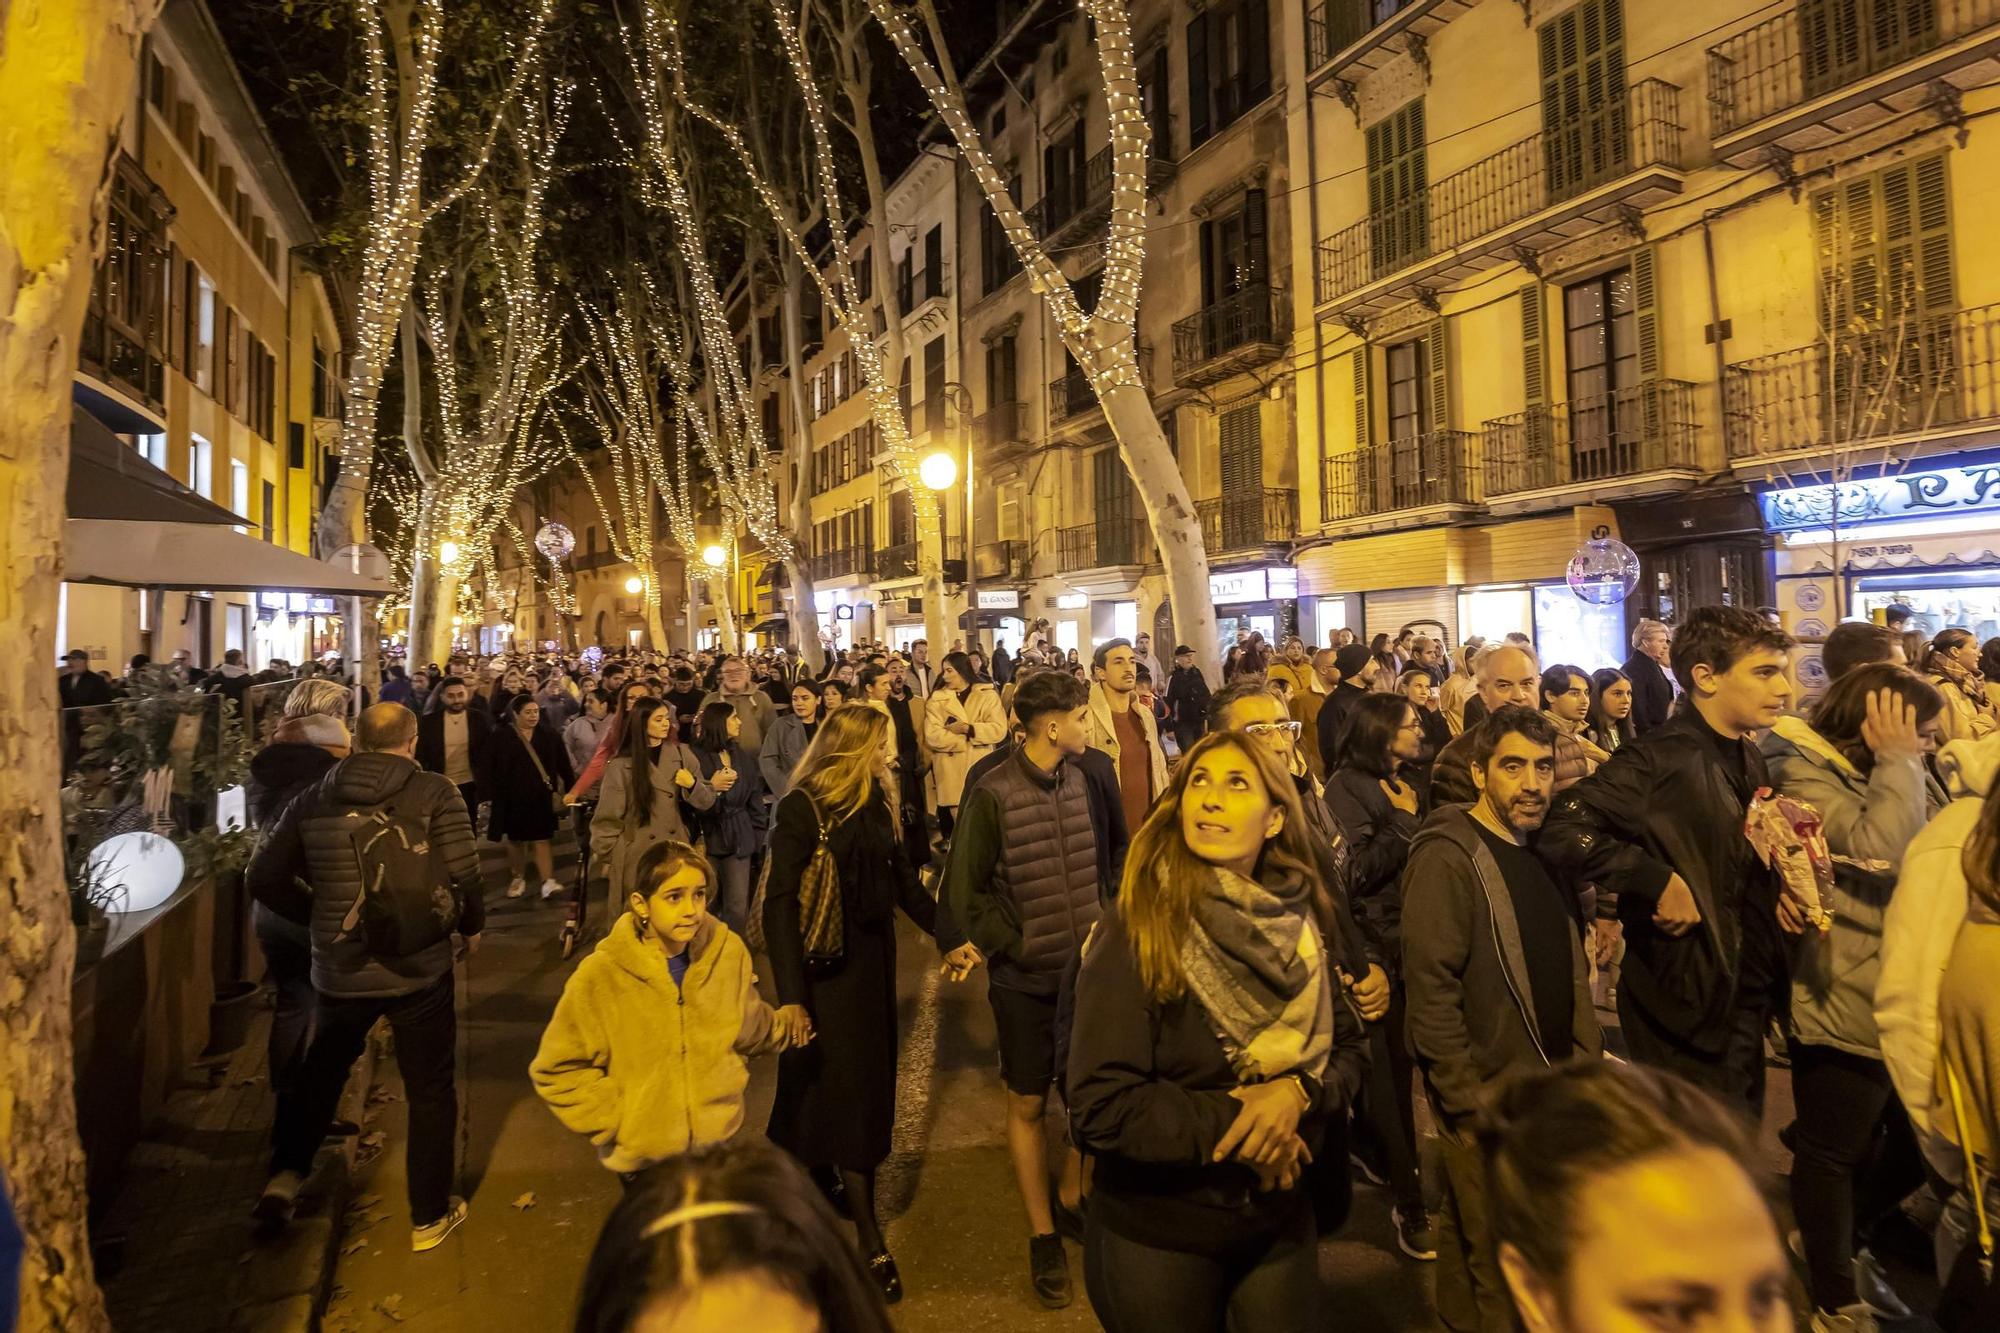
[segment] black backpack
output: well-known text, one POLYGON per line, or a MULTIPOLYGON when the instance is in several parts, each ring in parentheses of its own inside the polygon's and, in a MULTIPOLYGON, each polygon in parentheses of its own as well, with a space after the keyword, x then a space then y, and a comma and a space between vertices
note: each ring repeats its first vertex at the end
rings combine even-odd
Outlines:
POLYGON ((460 921, 462 904, 447 869, 431 850, 429 824, 417 811, 418 802, 407 785, 394 799, 372 810, 348 812, 348 836, 356 861, 360 887, 335 939, 344 941, 359 930, 371 955, 393 959, 414 955, 447 940, 460 921))

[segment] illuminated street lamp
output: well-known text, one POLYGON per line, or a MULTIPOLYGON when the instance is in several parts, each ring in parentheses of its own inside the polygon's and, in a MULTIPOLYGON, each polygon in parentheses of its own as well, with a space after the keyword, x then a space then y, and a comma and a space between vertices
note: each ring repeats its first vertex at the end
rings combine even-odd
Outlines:
POLYGON ((454 541, 447 539, 440 543, 439 552, 440 562, 446 565, 451 565, 457 562, 460 552, 458 544, 454 541))
POLYGON ((703 548, 701 555, 704 562, 712 568, 719 570, 727 566, 728 554, 725 548, 719 544, 711 543, 703 548))
POLYGON ((919 476, 924 486, 931 490, 941 492, 947 490, 956 482, 958 473, 957 460, 949 451, 937 450, 923 458, 920 463, 919 476))
POLYGON ((636 595, 642 591, 643 583, 637 575, 629 577, 624 584, 625 591, 629 594, 636 595))

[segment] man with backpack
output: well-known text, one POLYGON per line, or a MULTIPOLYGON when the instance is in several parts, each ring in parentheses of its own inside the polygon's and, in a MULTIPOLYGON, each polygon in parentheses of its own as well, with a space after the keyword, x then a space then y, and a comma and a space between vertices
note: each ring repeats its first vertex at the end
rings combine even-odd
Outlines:
POLYGON ((453 1076, 456 1041, 452 933, 463 936, 468 952, 476 950, 484 919, 478 858, 466 805, 447 776, 423 771, 415 763, 418 717, 397 703, 366 708, 355 731, 355 751, 289 804, 247 870, 253 898, 285 916, 310 920, 312 981, 317 997, 317 1032, 292 1087, 279 1097, 271 1178, 256 1206, 257 1219, 271 1225, 288 1221, 351 1069, 378 1017, 390 1020, 409 1109, 407 1168, 414 1252, 435 1248, 466 1217, 467 1202, 451 1194, 458 1106, 453 1076))

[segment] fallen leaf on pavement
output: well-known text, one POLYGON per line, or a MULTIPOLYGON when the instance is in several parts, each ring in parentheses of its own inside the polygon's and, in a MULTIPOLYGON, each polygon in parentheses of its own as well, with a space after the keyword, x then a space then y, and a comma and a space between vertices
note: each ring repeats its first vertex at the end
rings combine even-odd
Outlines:
POLYGON ((534 1207, 537 1201, 534 1192, 530 1191, 522 1194, 509 1205, 518 1210, 525 1211, 534 1207))

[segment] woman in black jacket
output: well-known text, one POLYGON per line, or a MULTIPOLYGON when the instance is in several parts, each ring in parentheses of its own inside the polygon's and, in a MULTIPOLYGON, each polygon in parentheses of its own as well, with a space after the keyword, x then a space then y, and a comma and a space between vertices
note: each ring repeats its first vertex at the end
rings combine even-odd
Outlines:
POLYGON ((1222 731, 1194 745, 1134 841, 1115 913, 1105 916, 1080 968, 1067 1072, 1072 1132, 1096 1164, 1085 1242, 1086 1285, 1095 1314, 1111 1333, 1214 1333, 1226 1327, 1283 1333, 1317 1326, 1316 1228, 1302 1173, 1328 1120, 1343 1116, 1360 1077, 1365 1041, 1326 946, 1334 928, 1294 786, 1268 747, 1222 731))
POLYGON ((900 1276, 882 1236, 874 1202, 874 1172, 890 1151, 894 1123, 897 1056, 894 911, 899 907, 927 934, 934 934, 936 906, 906 858, 886 798, 881 759, 891 720, 873 708, 845 707, 828 714, 800 762, 793 788, 776 808, 764 913, 771 974, 780 1006, 776 1023, 791 1039, 779 1062, 779 1077, 767 1135, 804 1163, 851 1215, 869 1268, 891 1303, 901 1298, 900 1276), (823 834, 837 871, 845 943, 837 960, 808 961, 802 924, 801 886, 823 834))
POLYGON ((1413 1061, 1405 1035, 1405 993, 1400 973, 1402 896, 1400 880, 1413 836, 1425 813, 1423 794, 1405 771, 1423 752, 1423 736, 1416 708, 1401 695, 1369 694, 1355 702, 1346 725, 1339 762, 1327 778, 1325 800, 1348 841, 1349 902, 1372 955, 1382 960, 1391 982, 1389 1009, 1368 1028, 1373 1061, 1357 1118, 1357 1156, 1370 1180, 1392 1189, 1399 1247, 1412 1258, 1428 1261, 1436 1256, 1421 1189, 1413 1112, 1413 1061))
POLYGON ((491 734, 486 748, 484 786, 492 803, 487 836, 492 841, 505 843, 511 875, 507 896, 515 899, 527 893, 525 870, 530 855, 542 879, 540 896, 545 900, 567 890, 554 879, 551 843, 557 825, 557 808, 574 777, 565 747, 552 729, 540 726, 541 708, 532 694, 516 694, 509 704, 505 722, 491 734))
POLYGON ((734 932, 744 934, 748 915, 752 861, 761 841, 759 826, 764 790, 759 763, 740 743, 741 718, 730 703, 717 701, 702 709, 693 748, 702 768, 697 777, 704 779, 717 797, 714 806, 693 816, 717 876, 718 898, 713 910, 734 932))

